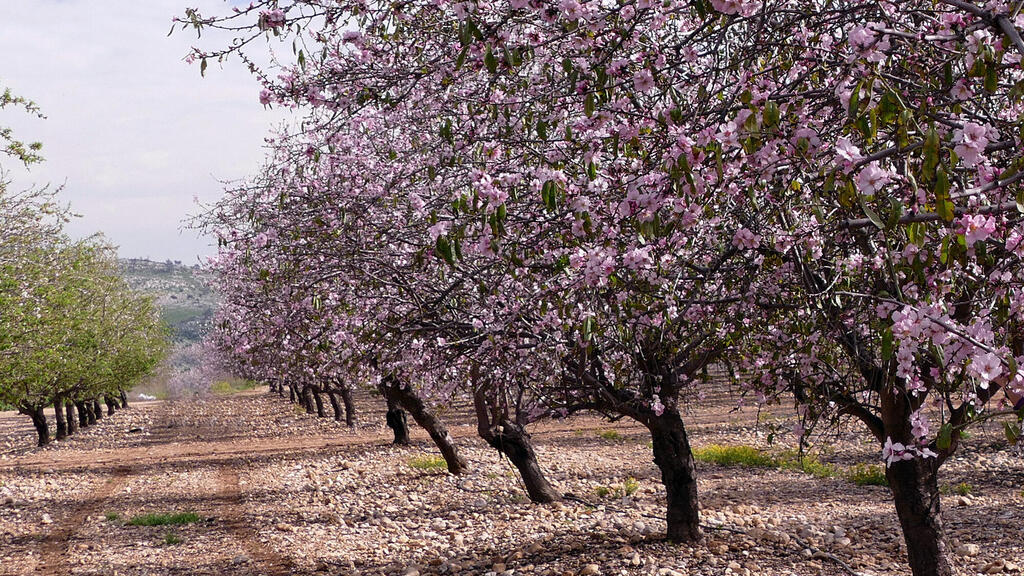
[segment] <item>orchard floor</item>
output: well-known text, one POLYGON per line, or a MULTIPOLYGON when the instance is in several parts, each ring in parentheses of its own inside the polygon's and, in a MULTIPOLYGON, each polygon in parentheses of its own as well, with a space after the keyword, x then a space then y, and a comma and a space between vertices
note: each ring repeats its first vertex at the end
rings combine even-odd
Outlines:
MULTIPOLYGON (((861 574, 906 574, 901 539, 887 489, 789 471, 698 465, 705 542, 677 546, 663 541, 663 492, 643 429, 590 417, 537 424, 533 433, 542 467, 560 491, 575 495, 561 505, 530 505, 509 465, 477 438, 465 412, 444 415, 474 470, 463 478, 411 466, 414 459, 435 454, 424 432, 414 429, 412 447, 392 447, 378 400, 361 398, 361 425, 355 428, 296 412, 286 401, 261 391, 236 395, 147 403, 122 411, 70 439, 43 449, 32 448, 27 418, 0 414, 0 575, 335 574, 515 574, 772 575, 861 574), (199 522, 177 526, 132 526, 126 521, 143 513, 196 512, 199 522)), ((1024 465, 1019 454, 999 449, 996 428, 975 434, 961 454, 944 467, 943 485, 969 485, 970 497, 950 491, 942 503, 958 566, 967 575, 989 570, 1017 574, 1024 563, 1024 465)), ((721 409, 687 417, 693 444, 765 444, 765 426, 754 427, 755 413, 721 409)), ((878 449, 852 435, 831 437, 829 459, 844 464, 876 461, 878 449)))

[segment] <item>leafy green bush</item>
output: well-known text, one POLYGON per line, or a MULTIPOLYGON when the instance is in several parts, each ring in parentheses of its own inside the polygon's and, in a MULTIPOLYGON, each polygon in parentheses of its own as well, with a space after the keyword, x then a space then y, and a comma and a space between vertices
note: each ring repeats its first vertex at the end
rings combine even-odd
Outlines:
POLYGON ((693 450, 694 456, 698 461, 717 464, 723 466, 733 466, 740 465, 752 467, 771 468, 777 465, 775 459, 770 456, 751 446, 741 445, 737 446, 727 445, 711 445, 693 450))
POLYGON ((607 440, 615 441, 622 440, 623 436, 619 432, 615 430, 607 429, 609 430, 602 430, 597 433, 600 438, 607 440))
POLYGON ((851 481, 859 486, 871 485, 878 486, 888 486, 888 481, 885 475, 884 469, 879 465, 868 465, 859 463, 847 470, 844 476, 851 481))

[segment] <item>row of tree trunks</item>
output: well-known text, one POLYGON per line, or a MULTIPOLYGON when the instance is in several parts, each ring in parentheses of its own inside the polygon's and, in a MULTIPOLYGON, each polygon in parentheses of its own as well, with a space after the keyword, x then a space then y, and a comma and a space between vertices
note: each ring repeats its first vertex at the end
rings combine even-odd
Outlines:
MULTIPOLYGON (((81 400, 73 402, 62 396, 57 396, 52 403, 55 425, 55 440, 62 440, 75 433, 80 429, 96 423, 103 415, 102 406, 99 399, 81 400)), ((51 440, 49 425, 45 412, 46 406, 21 406, 18 411, 30 417, 37 432, 39 447, 49 444, 51 440)), ((104 401, 107 406, 108 416, 113 414, 117 409, 127 408, 127 393, 121 390, 119 395, 105 396, 104 401)))

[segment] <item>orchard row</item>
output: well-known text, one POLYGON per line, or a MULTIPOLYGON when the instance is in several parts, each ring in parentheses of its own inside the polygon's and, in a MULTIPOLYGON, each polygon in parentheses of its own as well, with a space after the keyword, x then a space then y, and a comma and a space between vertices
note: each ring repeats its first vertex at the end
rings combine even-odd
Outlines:
MULTIPOLYGON (((1001 417, 1011 442, 1019 438, 1024 348, 1024 159, 1020 154, 1024 127, 1023 16, 1013 3, 961 1, 727 0, 406 0, 261 0, 219 16, 188 10, 175 27, 232 34, 224 48, 198 47, 191 56, 205 74, 208 64, 240 57, 262 83, 261 103, 294 109, 301 120, 273 135, 265 167, 209 209, 201 224, 219 237, 221 251, 211 263, 225 301, 211 342, 231 369, 252 379, 332 391, 362 385, 381 388, 394 407, 444 403, 461 396, 473 398, 481 435, 515 461, 534 501, 556 499, 529 447, 528 426, 537 419, 587 410, 637 421, 648 429, 667 494, 667 537, 683 541, 699 538, 697 479, 680 403, 698 412, 709 369, 730 371, 748 403, 795 402, 795 437, 842 418, 854 419, 878 443, 915 576, 952 573, 939 505, 938 473, 973 423, 1001 417)), ((464 468, 443 429, 431 430, 454 473, 464 468)))

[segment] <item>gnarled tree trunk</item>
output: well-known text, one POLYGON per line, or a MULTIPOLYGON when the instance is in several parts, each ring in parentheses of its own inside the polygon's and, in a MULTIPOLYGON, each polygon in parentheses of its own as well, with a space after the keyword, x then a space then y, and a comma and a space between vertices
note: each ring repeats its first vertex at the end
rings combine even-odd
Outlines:
POLYGON ((396 402, 385 394, 386 406, 387 404, 386 421, 387 426, 392 429, 394 436, 393 444, 400 445, 408 445, 411 443, 406 415, 404 410, 396 402))
POLYGON ((50 443, 50 436, 47 421, 43 405, 37 407, 25 407, 21 409, 22 413, 30 416, 38 436, 38 446, 44 446, 50 443))
POLYGON ((122 388, 119 393, 121 408, 124 409, 129 409, 128 397, 126 391, 122 388))
POLYGON ((112 396, 106 395, 104 397, 104 401, 107 407, 107 416, 112 416, 117 410, 118 406, 112 396))
POLYGON ((76 416, 74 402, 67 400, 64 407, 66 413, 67 433, 70 435, 77 434, 79 422, 76 416))
POLYGON ((356 412, 351 390, 348 385, 343 384, 339 387, 345 410, 345 421, 348 427, 354 427, 357 421, 356 412))
POLYGON ((311 386, 310 388, 312 397, 315 403, 316 412, 319 418, 325 418, 326 414, 324 405, 320 391, 320 388, 311 386))
POLYGON ((334 420, 340 422, 343 418, 342 407, 337 394, 333 389, 328 389, 326 392, 333 411, 334 420))
POLYGON ((468 471, 468 463, 459 453, 445 425, 427 409, 425 404, 410 386, 403 386, 395 376, 389 376, 382 381, 382 389, 384 394, 407 411, 419 425, 426 430, 446 461, 448 471, 453 474, 460 474, 468 471))
POLYGON ((95 419, 98 420, 103 418, 103 413, 101 403, 97 397, 92 400, 92 411, 95 419))
POLYGON ((654 460, 660 471, 667 495, 667 539, 680 542, 690 542, 698 540, 701 536, 699 525, 699 514, 695 463, 681 416, 675 409, 666 409, 661 415, 650 418, 646 423, 652 438, 654 460))
POLYGON ((87 407, 87 403, 83 401, 77 401, 74 403, 78 413, 78 419, 80 427, 84 428, 89 426, 94 420, 90 421, 89 415, 89 411, 87 407))
POLYGON ((477 417, 477 426, 479 436, 509 459, 519 472, 531 501, 538 503, 549 503, 561 500, 561 495, 548 483, 538 462, 529 435, 523 427, 495 414, 494 418, 484 391, 479 387, 474 394, 474 405, 477 417))
POLYGON ((948 554, 940 508, 940 500, 937 478, 937 466, 934 459, 916 458, 894 462, 887 468, 886 473, 907 547, 909 562, 913 576, 949 576, 953 573, 948 554))
POLYGON ((57 440, 65 439, 68 435, 68 424, 65 415, 66 415, 63 397, 61 396, 57 396, 54 401, 54 406, 53 404, 56 427, 56 431, 55 435, 57 440))

